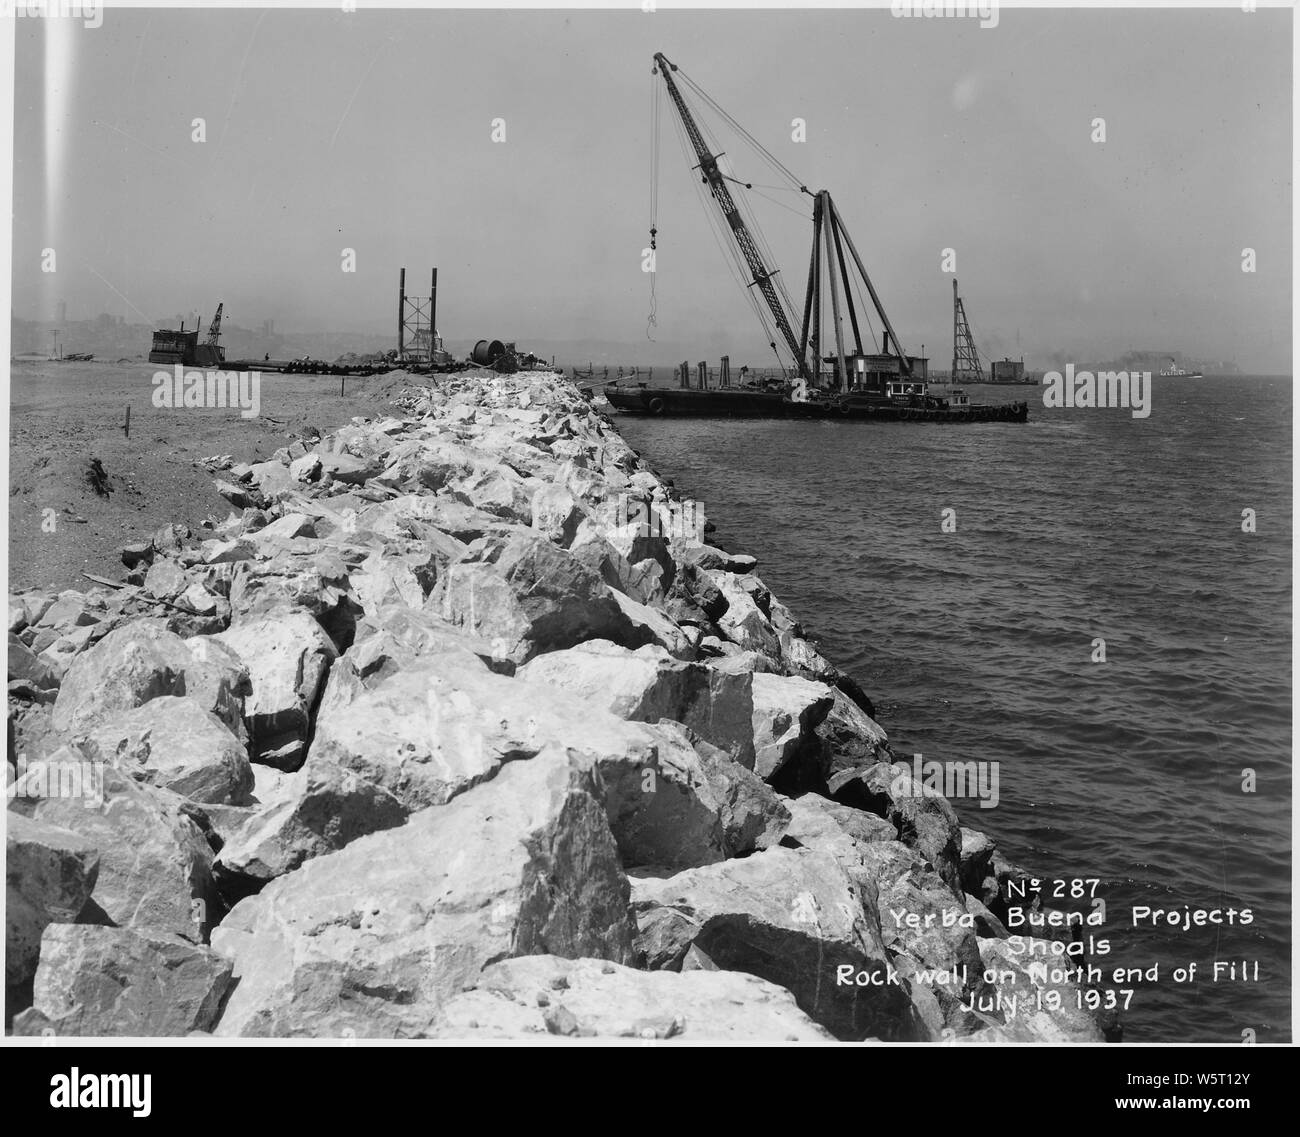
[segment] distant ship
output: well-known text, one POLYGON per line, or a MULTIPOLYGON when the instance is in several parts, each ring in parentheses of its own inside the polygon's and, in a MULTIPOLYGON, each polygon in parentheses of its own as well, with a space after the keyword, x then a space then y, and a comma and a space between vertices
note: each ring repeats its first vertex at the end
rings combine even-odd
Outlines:
POLYGON ((1194 379, 1199 379, 1203 378, 1203 374, 1199 370, 1193 371, 1186 370, 1178 367, 1174 358, 1170 356, 1169 366, 1160 371, 1159 375, 1163 377, 1174 377, 1194 379))

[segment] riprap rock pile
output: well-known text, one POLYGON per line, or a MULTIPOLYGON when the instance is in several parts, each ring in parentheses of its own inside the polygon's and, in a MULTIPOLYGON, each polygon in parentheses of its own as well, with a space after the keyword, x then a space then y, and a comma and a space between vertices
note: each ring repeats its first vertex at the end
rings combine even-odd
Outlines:
POLYGON ((695 1039, 1097 1039, 1068 984, 1036 972, 999 921, 999 888, 1014 874, 983 835, 961 828, 948 801, 912 783, 857 685, 824 660, 754 570, 756 561, 700 542, 673 493, 565 379, 538 373, 444 379, 401 396, 401 416, 359 420, 254 465, 215 461, 219 489, 238 512, 198 536, 172 527, 123 552, 134 582, 118 591, 11 596, 7 978, 15 1033, 438 1037, 618 1036, 695 1039), (1049 1012, 1039 994, 1055 986, 1067 1009, 1049 1012))

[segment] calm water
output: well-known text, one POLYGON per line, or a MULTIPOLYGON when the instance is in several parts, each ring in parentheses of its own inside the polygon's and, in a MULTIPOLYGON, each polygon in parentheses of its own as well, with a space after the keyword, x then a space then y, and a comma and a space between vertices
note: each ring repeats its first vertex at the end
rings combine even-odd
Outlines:
POLYGON ((1091 934, 1111 942, 1103 986, 1137 987, 1124 1021, 1127 1041, 1239 1041, 1247 1028, 1263 1043, 1290 1039, 1291 381, 1282 378, 1156 379, 1150 418, 1134 420, 1127 410, 1044 409, 1039 388, 971 388, 975 403, 1030 398, 1027 425, 944 426, 617 418, 625 438, 686 495, 702 503, 723 544, 758 555, 762 577, 797 614, 828 656, 864 683, 899 755, 1000 762, 999 805, 955 802, 964 823, 990 832, 1010 859, 1052 878, 1100 878, 1108 920, 1091 934), (1251 909, 1251 926, 1131 927, 1132 906, 1251 909), (1215 960, 1259 960, 1259 983, 1210 981, 1215 960), (1112 983, 1112 968, 1158 963, 1160 983, 1112 983), (1169 972, 1194 960, 1195 980, 1176 984, 1169 972), (1258 792, 1242 793, 1242 770, 1254 769, 1258 792), (1255 510, 1257 533, 1242 533, 1242 510, 1255 510), (957 532, 941 533, 943 510, 955 509, 957 532), (1096 638, 1105 639, 1106 662, 1091 662, 1096 638))

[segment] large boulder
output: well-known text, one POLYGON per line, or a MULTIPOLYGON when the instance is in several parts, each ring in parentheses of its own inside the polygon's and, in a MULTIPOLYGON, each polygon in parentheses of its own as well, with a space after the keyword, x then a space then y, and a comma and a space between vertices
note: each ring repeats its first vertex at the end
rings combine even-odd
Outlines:
MULTIPOLYGON (((186 813, 184 799, 169 791, 140 784, 124 772, 103 764, 93 775, 99 780, 95 796, 16 797, 10 807, 38 821, 70 830, 98 850, 100 859, 93 900, 104 921, 130 928, 168 933, 203 940, 224 912, 212 875, 213 852, 198 824, 186 813)), ((49 768, 73 761, 73 752, 66 748, 43 763, 49 768)), ((27 779, 30 786, 36 771, 31 770, 27 779)))
POLYGON ((633 962, 635 930, 628 893, 594 773, 555 749, 530 761, 510 763, 492 780, 443 805, 423 810, 402 827, 359 839, 338 853, 316 858, 237 905, 214 935, 214 949, 233 961, 239 981, 216 1032, 226 1036, 332 1036, 421 1037, 433 1030, 447 1001, 475 983, 484 967, 511 956, 542 954, 633 962))
POLYGON ((972 1026, 965 1004, 973 997, 983 997, 985 989, 975 918, 966 905, 916 852, 899 842, 872 842, 859 849, 865 869, 875 881, 878 912, 885 944, 894 958, 895 968, 934 997, 942 1022, 921 1007, 922 1017, 928 1020, 935 1036, 946 1026, 965 1034, 972 1026))
POLYGON ((364 679, 378 678, 404 668, 416 665, 427 658, 448 653, 469 652, 490 669, 507 675, 515 673, 515 664, 504 654, 505 646, 500 640, 491 642, 447 622, 428 610, 391 603, 379 607, 358 622, 354 641, 348 654, 350 664, 364 679))
POLYGON ((484 512, 521 525, 532 525, 532 497, 535 490, 531 480, 525 480, 508 467, 498 466, 480 470, 452 481, 447 488, 454 498, 484 512))
POLYGON ((640 603, 652 603, 663 599, 664 575, 662 566, 650 557, 634 565, 626 559, 608 539, 608 527, 594 517, 586 516, 577 525, 567 547, 574 557, 598 576, 612 589, 640 603))
POLYGON ((304 513, 291 511, 282 514, 279 518, 264 525, 248 538, 258 551, 269 556, 279 551, 298 548, 292 543, 298 538, 313 538, 317 536, 315 521, 304 513))
POLYGON ((301 608, 318 620, 341 648, 349 642, 359 605, 350 587, 348 566, 336 551, 323 547, 310 552, 278 555, 265 561, 242 561, 234 567, 229 590, 232 624, 237 625, 251 619, 287 608, 301 608))
POLYGON ((365 613, 372 616, 384 605, 397 604, 419 609, 437 580, 438 573, 437 556, 429 551, 394 551, 386 549, 371 553, 350 577, 351 585, 365 613))
POLYGON ((499 535, 511 532, 513 527, 499 518, 452 498, 419 494, 404 494, 392 500, 367 507, 358 516, 358 526, 387 539, 408 538, 419 540, 435 550, 448 563, 462 555, 467 544, 488 535, 499 535))
POLYGON ((815 730, 823 744, 823 764, 818 772, 823 786, 831 778, 846 771, 871 766, 879 762, 892 760, 887 748, 888 739, 885 731, 862 708, 840 689, 832 688, 833 706, 815 730))
POLYGON ((370 461, 342 451, 320 449, 317 453, 319 458, 321 480, 330 483, 341 483, 349 485, 361 485, 371 476, 380 472, 381 467, 379 463, 370 461))
POLYGON ((965 827, 960 827, 960 881, 962 889, 972 896, 981 897, 987 892, 997 893, 997 881, 988 879, 993 875, 993 863, 998 849, 993 839, 983 832, 965 827))
POLYGON ((454 480, 472 475, 486 466, 485 455, 446 436, 436 436, 431 438, 406 440, 397 444, 390 453, 388 464, 384 470, 374 476, 374 480, 382 485, 409 490, 425 489, 437 492, 454 480))
POLYGON ((531 504, 531 527, 547 539, 566 548, 572 543, 581 523, 588 515, 587 510, 563 484, 549 483, 535 491, 531 504))
POLYGON ((46 821, 32 820, 10 809, 6 819, 6 987, 15 987, 31 979, 36 970, 42 934, 51 923, 69 923, 76 919, 92 893, 99 870, 99 856, 94 846, 80 835, 46 821))
POLYGON ((334 667, 320 710, 307 768, 314 773, 328 766, 354 776, 353 787, 369 795, 364 783, 380 788, 410 813, 445 802, 498 775, 502 765, 532 758, 549 745, 558 745, 599 766, 614 831, 627 864, 705 864, 724 856, 721 808, 698 756, 687 739, 669 730, 622 720, 567 692, 490 672, 467 651, 423 658, 410 667, 367 679, 354 666, 355 647, 334 667))
POLYGON ((254 760, 289 771, 301 767, 311 726, 311 714, 331 664, 338 655, 335 645, 315 618, 301 608, 274 612, 242 621, 212 638, 233 650, 246 665, 251 681, 251 694, 245 701, 244 712, 254 760))
POLYGON ((625 646, 634 647, 647 643, 656 644, 677 658, 694 658, 694 641, 661 609, 652 605, 639 602, 619 591, 613 591, 611 595, 628 622, 630 630, 621 641, 625 646))
POLYGON ((800 1010, 790 992, 753 975, 734 971, 710 970, 647 972, 600 960, 569 960, 547 954, 507 959, 483 970, 474 989, 452 998, 443 1009, 435 1037, 462 1039, 538 1039, 543 1037, 677 1039, 687 1044, 698 1042, 830 1041, 831 1036, 800 1010))
POLYGON ((245 805, 253 787, 253 777, 246 750, 229 728, 194 698, 163 695, 132 709, 112 716, 73 740, 80 745, 93 744, 102 759, 110 761, 140 782, 165 788, 199 803, 245 805))
POLYGON ((881 762, 872 766, 845 769, 829 780, 830 795, 837 801, 881 816, 895 827, 901 841, 914 848, 929 860, 949 888, 957 895, 961 895, 960 871, 961 843, 960 827, 955 811, 945 797, 916 781, 910 768, 903 763, 889 764, 881 762))
POLYGON ((878 816, 840 804, 816 794, 807 794, 795 799, 784 799, 791 818, 787 836, 801 847, 829 853, 844 865, 861 862, 858 845, 881 841, 896 841, 897 833, 893 826, 878 816))
POLYGON ((821 750, 814 731, 833 706, 831 688, 801 678, 767 673, 755 673, 752 677, 753 709, 753 735, 756 754, 754 771, 766 780, 774 781, 788 764, 802 762, 806 757, 816 764, 821 750))
POLYGON ((118 627, 75 659, 63 680, 53 711, 54 728, 69 733, 88 730, 117 713, 130 710, 160 696, 190 696, 232 728, 240 727, 243 695, 248 689, 248 674, 226 655, 206 655, 203 649, 189 645, 202 643, 202 637, 189 643, 156 623, 140 620, 118 627))
POLYGON ((716 618, 717 625, 726 638, 743 649, 756 651, 773 658, 780 658, 780 643, 776 632, 753 596, 743 585, 735 573, 714 570, 710 575, 727 604, 726 610, 716 618))
MULTIPOLYGON (((660 592, 670 588, 676 571, 676 565, 664 527, 659 523, 661 519, 656 511, 654 526, 644 521, 635 521, 610 527, 606 531, 606 537, 617 552, 631 565, 637 565, 649 560, 658 565, 660 572, 660 592)), ((649 516, 651 507, 641 504, 641 516, 649 516)), ((622 511, 638 515, 634 505, 629 511, 625 507, 622 511)))
POLYGON ((569 647, 590 639, 605 638, 632 648, 653 641, 654 636, 634 623, 616 601, 616 594, 591 570, 566 551, 534 533, 519 532, 506 539, 488 539, 471 550, 464 559, 451 565, 430 600, 441 617, 488 640, 501 639, 509 656, 519 664, 541 652, 569 647))
POLYGON ((912 1037, 911 1009, 904 988, 894 981, 875 912, 864 910, 854 884, 831 856, 802 849, 772 848, 749 857, 691 870, 666 878, 639 877, 633 880, 633 898, 638 924, 637 944, 651 969, 679 970, 688 951, 694 946, 719 967, 758 975, 790 990, 803 1011, 842 1040, 867 1038, 902 1039, 912 1037), (870 980, 860 985, 853 979, 864 973, 870 980))
POLYGON ((748 768, 717 747, 712 746, 689 729, 667 720, 662 720, 658 725, 660 732, 680 732, 699 756, 714 797, 718 803, 718 815, 722 825, 724 848, 727 857, 743 856, 781 843, 789 827, 791 814, 779 794, 748 768))
POLYGON ((518 672, 519 677, 569 690, 625 719, 652 722, 667 718, 683 723, 708 742, 728 752, 736 760, 752 768, 754 760, 752 677, 679 660, 657 645, 646 645, 632 651, 604 640, 593 640, 575 647, 535 657, 518 672))
POLYGON ((1026 1043, 1054 1045, 1103 1042, 1103 1036, 1094 1014, 1078 1007, 1079 989, 1075 981, 1076 962, 1064 954, 1053 954, 1051 942, 1023 937, 1018 951, 1008 940, 992 938, 977 941, 984 967, 996 977, 991 994, 984 997, 973 1013, 989 1027, 970 1039, 995 1043, 1026 1043), (1050 1009, 1054 1002, 1060 1003, 1057 1009, 1050 1009))
POLYGON ((410 812, 392 792, 324 760, 294 773, 279 797, 244 820, 223 843, 214 863, 214 874, 224 895, 238 898, 256 891, 268 881, 298 868, 307 859, 341 849, 356 838, 404 824, 410 812))
POLYGON ((706 543, 690 544, 684 551, 684 559, 690 564, 700 569, 712 571, 723 571, 734 574, 745 574, 753 571, 757 564, 756 558, 747 554, 733 554, 706 543))
POLYGON ((8 639, 8 678, 12 690, 15 683, 34 693, 41 692, 55 692, 61 680, 59 669, 35 653, 14 634, 10 633, 8 639))
POLYGON ((15 1020, 15 1034, 52 1032, 60 1036, 182 1037, 193 1031, 208 1031, 214 1025, 232 981, 232 965, 209 949, 175 938, 112 927, 64 924, 48 926, 41 943, 41 961, 35 977, 33 1007, 15 1020))

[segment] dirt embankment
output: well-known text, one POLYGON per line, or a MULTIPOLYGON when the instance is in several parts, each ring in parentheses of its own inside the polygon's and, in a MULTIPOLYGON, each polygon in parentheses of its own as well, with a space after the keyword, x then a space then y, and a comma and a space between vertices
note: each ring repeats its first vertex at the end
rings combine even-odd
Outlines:
POLYGON ((124 544, 145 540, 162 526, 178 522, 197 531, 204 520, 223 520, 232 510, 213 487, 212 475, 199 464, 203 458, 225 454, 247 462, 262 461, 296 437, 325 431, 357 415, 374 415, 384 406, 387 392, 418 383, 405 373, 347 380, 341 396, 339 377, 267 374, 261 375, 259 417, 244 419, 237 408, 168 408, 153 406, 155 364, 139 363, 14 362, 11 366, 11 414, 9 480, 9 590, 28 587, 56 589, 88 587, 84 571, 119 580, 125 572, 118 553, 124 544), (106 475, 103 495, 91 484, 92 459, 97 459, 106 475), (129 405, 130 437, 123 430, 129 405))

